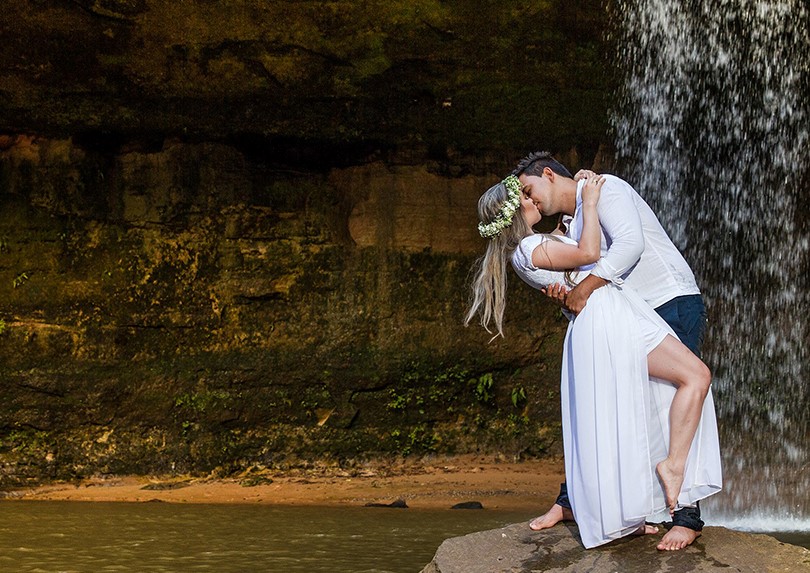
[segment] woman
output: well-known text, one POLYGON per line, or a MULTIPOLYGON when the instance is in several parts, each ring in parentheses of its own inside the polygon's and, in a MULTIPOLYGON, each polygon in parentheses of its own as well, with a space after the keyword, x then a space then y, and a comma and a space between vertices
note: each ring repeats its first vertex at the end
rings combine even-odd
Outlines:
MULTIPOLYGON (((610 284, 595 291, 582 312, 571 320, 564 344, 561 389, 566 475, 571 505, 585 547, 591 548, 632 533, 654 533, 656 529, 645 526, 646 518, 667 509, 674 511, 678 503, 689 504, 719 491, 721 479, 714 415, 701 416, 702 412, 712 412, 709 369, 680 342, 669 327, 633 290, 610 284)), ((583 187, 583 232, 578 244, 563 236, 535 234, 530 228, 542 218, 530 199, 523 194, 518 178, 510 176, 484 193, 479 202, 480 234, 490 239, 473 286, 473 299, 466 323, 479 313, 485 329, 493 322, 500 336, 505 303, 507 258, 522 279, 537 289, 565 281, 574 284, 588 273, 572 270, 595 262, 600 256, 600 229, 596 208, 604 178, 591 176, 583 187)))

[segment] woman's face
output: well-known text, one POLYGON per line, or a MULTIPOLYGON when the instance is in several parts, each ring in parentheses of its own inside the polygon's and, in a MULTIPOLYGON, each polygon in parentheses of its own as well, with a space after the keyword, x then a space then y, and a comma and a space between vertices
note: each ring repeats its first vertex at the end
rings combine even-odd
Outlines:
POLYGON ((542 218, 541 214, 531 198, 525 193, 521 192, 521 213, 527 224, 531 227, 538 223, 542 218))

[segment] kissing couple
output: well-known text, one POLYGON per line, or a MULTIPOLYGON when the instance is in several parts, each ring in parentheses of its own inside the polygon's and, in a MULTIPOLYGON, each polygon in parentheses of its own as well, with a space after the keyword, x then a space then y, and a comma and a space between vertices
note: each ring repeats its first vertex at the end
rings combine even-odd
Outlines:
POLYGON ((657 534, 657 528, 646 523, 654 516, 669 510, 673 523, 658 545, 659 550, 682 550, 702 534, 699 501, 722 490, 722 472, 710 370, 699 358, 706 321, 705 307, 690 267, 667 235, 653 211, 626 181, 611 175, 580 171, 575 177, 546 151, 521 159, 513 173, 486 191, 478 202, 479 233, 488 240, 485 254, 477 261, 467 325, 477 316, 488 331, 493 324, 498 336, 503 336, 503 316, 506 302, 507 260, 520 278, 560 304, 569 321, 563 348, 561 375, 561 405, 566 480, 552 509, 529 523, 533 530, 547 529, 562 520, 575 520, 584 546, 589 549, 628 535, 657 534), (548 234, 535 233, 532 228, 544 217, 561 214, 567 224, 548 234))

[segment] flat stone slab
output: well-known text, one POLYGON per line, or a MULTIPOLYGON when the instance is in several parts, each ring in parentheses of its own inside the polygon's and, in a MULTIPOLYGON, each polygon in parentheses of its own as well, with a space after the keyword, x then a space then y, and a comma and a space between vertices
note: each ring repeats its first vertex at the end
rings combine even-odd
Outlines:
POLYGON ((442 543, 432 561, 423 569, 422 573, 656 573, 686 573, 690 572, 711 573, 810 573, 810 550, 781 542, 771 536, 734 531, 721 527, 706 527, 701 537, 685 550, 669 552, 657 551, 656 546, 663 534, 624 538, 598 548, 587 550, 582 546, 576 525, 561 524, 547 530, 538 532, 531 531, 526 522, 449 539, 442 543))

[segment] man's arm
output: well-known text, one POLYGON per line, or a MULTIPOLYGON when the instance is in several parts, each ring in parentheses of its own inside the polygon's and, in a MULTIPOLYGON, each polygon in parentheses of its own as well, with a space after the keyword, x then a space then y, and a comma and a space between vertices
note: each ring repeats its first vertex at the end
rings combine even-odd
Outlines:
POLYGON ((575 287, 565 295, 563 306, 575 314, 579 314, 585 306, 589 297, 597 289, 609 283, 606 280, 592 274, 590 274, 575 287))
POLYGON ((608 180, 603 189, 597 209, 601 227, 611 243, 606 254, 597 262, 590 275, 564 296, 564 306, 573 313, 579 314, 586 304, 589 297, 594 291, 610 282, 622 283, 621 276, 637 263, 644 249, 644 238, 641 220, 629 189, 624 188, 624 182, 608 180))
POLYGON ((645 246, 642 223, 632 195, 632 189, 624 182, 611 178, 605 185, 597 209, 601 226, 606 237, 610 243, 607 252, 590 272, 608 282, 622 283, 621 277, 639 261, 645 246))

